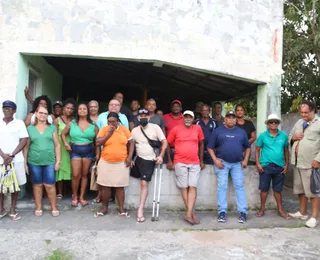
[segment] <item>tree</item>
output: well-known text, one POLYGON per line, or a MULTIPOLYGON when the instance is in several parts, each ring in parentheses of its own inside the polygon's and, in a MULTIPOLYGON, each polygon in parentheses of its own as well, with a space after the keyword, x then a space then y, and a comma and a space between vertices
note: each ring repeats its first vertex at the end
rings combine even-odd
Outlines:
POLYGON ((308 99, 314 101, 319 107, 320 103, 320 17, 320 0, 285 0, 284 19, 283 66, 284 71, 282 87, 282 112, 288 112, 291 106, 293 100, 297 99, 300 95, 304 99, 308 99))

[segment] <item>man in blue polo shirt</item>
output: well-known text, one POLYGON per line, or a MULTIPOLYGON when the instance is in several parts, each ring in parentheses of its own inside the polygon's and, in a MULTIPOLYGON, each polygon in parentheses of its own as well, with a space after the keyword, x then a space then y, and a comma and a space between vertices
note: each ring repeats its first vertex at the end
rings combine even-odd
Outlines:
POLYGON ((288 136, 285 132, 279 130, 278 127, 281 122, 277 115, 271 114, 265 122, 269 129, 259 135, 255 153, 257 169, 260 175, 259 188, 261 192, 260 194, 261 202, 261 208, 256 214, 257 217, 262 217, 264 214, 266 201, 271 181, 272 180, 273 193, 277 204, 279 216, 288 219, 292 218, 284 212, 282 205, 282 191, 284 180, 284 176, 287 172, 289 163, 288 136))
POLYGON ((223 126, 219 126, 211 135, 208 146, 208 151, 214 163, 214 166, 218 181, 218 222, 225 222, 227 218, 227 210, 228 206, 227 199, 228 178, 229 172, 231 175, 236 197, 237 209, 239 214, 238 221, 240 223, 245 223, 247 219, 248 208, 246 198, 246 194, 244 188, 244 170, 247 166, 250 154, 250 144, 247 137, 246 132, 242 129, 236 126, 236 116, 234 111, 230 110, 226 113, 224 120, 225 124, 223 126))
POLYGON ((205 104, 202 106, 201 113, 201 118, 195 120, 194 124, 196 124, 200 126, 203 132, 204 136, 204 155, 203 160, 204 158, 204 164, 214 165, 212 159, 207 150, 207 146, 212 133, 217 127, 218 126, 216 120, 210 117, 210 106, 205 104))

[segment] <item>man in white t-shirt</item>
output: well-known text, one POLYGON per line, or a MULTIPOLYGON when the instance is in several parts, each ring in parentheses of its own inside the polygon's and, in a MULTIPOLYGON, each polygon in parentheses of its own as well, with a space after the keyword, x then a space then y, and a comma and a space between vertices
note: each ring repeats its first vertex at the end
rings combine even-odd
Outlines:
POLYGON ((155 164, 162 164, 163 160, 163 157, 167 147, 167 142, 163 132, 161 128, 157 124, 149 123, 150 116, 148 110, 144 109, 140 109, 138 118, 140 125, 136 127, 132 130, 132 136, 134 140, 135 144, 137 157, 131 170, 131 176, 138 178, 140 178, 141 188, 140 199, 140 203, 137 215, 137 222, 144 222, 145 220, 143 211, 144 207, 148 194, 148 184, 151 180, 153 172, 154 172, 155 164), (158 151, 151 146, 148 141, 147 137, 152 140, 160 141, 162 145, 161 147, 161 151, 158 151), (144 136, 143 131, 145 134, 144 136))
MULTIPOLYGON (((3 102, 2 107, 4 118, 0 122, 0 165, 2 170, 3 165, 8 165, 13 164, 19 186, 25 185, 26 181, 26 177, 24 165, 24 157, 22 151, 26 144, 28 138, 28 134, 24 122, 21 120, 14 119, 13 115, 16 113, 16 104, 13 102, 8 100, 3 102)), ((15 211, 18 194, 20 192, 15 192, 11 194, 11 205, 9 217, 14 221, 20 220, 21 216, 15 211)), ((0 219, 7 215, 4 208, 4 194, 0 189, 0 219)))

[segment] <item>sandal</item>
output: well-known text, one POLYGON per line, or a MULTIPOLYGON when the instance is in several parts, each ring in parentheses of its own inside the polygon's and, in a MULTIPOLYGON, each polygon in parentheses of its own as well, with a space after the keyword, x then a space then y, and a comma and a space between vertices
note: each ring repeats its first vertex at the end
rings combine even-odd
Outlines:
POLYGON ((264 211, 259 211, 255 214, 256 216, 257 217, 263 217, 264 215, 264 211))
POLYGON ((117 213, 121 216, 123 216, 128 219, 129 217, 130 219, 130 214, 129 216, 128 212, 124 212, 120 213, 121 212, 117 213))
POLYGON ((59 210, 52 210, 52 212, 51 212, 53 217, 58 217, 60 214, 59 210))
POLYGON ((193 219, 190 219, 186 217, 184 217, 184 220, 191 225, 194 225, 195 223, 194 224, 193 219))
POLYGON ((34 211, 35 216, 40 217, 43 215, 43 211, 41 210, 35 210, 35 213, 34 211))
POLYGON ((9 217, 10 217, 12 221, 17 221, 21 219, 21 216, 17 213, 13 214, 10 214, 9 217))
POLYGON ((4 213, 0 215, 0 220, 6 216, 8 212, 4 212, 4 213))
POLYGON ((59 200, 61 200, 63 197, 63 195, 61 194, 59 194, 55 197, 59 200))
POLYGON ((76 199, 74 200, 72 200, 71 204, 73 207, 77 207, 78 205, 78 200, 76 199))
POLYGON ((79 200, 79 201, 83 207, 88 205, 88 202, 85 200, 79 200))
POLYGON ((93 203, 101 203, 101 199, 95 198, 94 200, 93 198, 93 203))
POLYGON ((279 216, 287 220, 289 220, 293 218, 289 215, 285 213, 279 213, 278 211, 278 216, 279 216))
POLYGON ((103 213, 98 211, 98 213, 97 211, 94 215, 95 218, 100 217, 106 215, 103 213))
POLYGON ((136 219, 138 223, 142 223, 145 222, 145 217, 143 216, 141 217, 137 217, 137 219, 136 219))

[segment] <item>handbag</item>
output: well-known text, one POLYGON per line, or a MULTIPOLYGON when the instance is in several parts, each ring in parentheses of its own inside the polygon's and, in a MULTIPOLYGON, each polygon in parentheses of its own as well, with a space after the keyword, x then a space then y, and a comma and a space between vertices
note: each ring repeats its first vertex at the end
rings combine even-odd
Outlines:
POLYGON ((141 130, 143 134, 147 139, 150 146, 155 149, 159 149, 162 145, 161 141, 157 140, 153 140, 148 137, 145 133, 142 127, 140 127, 141 130))
POLYGON ((91 175, 90 186, 90 190, 97 191, 99 190, 99 187, 97 183, 97 163, 94 163, 94 164, 91 169, 91 175))
POLYGON ((316 194, 320 194, 320 169, 318 168, 312 168, 312 172, 310 182, 310 188, 312 193, 316 194))
POLYGON ((12 163, 9 165, 3 165, 1 169, 0 182, 0 192, 1 194, 5 194, 19 192, 20 190, 16 175, 15 170, 12 163))

